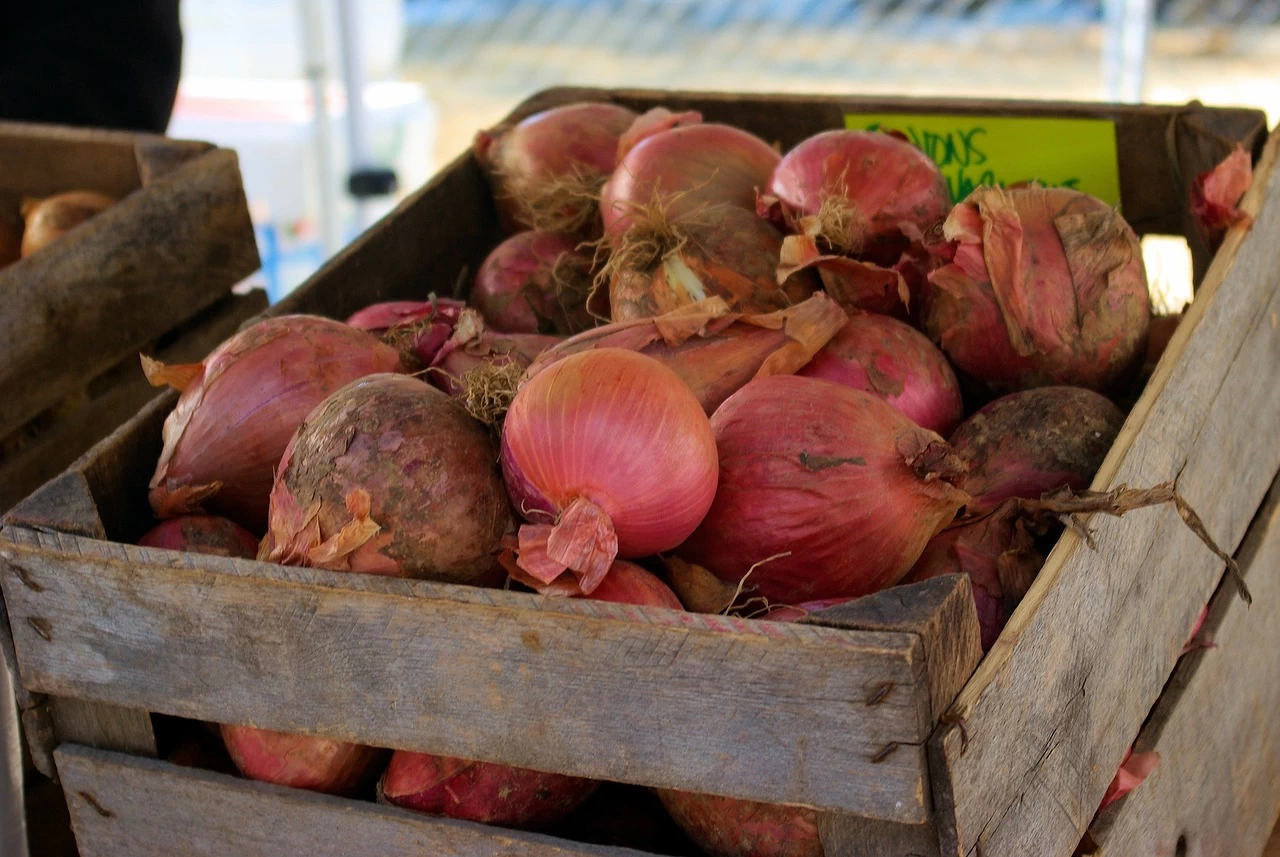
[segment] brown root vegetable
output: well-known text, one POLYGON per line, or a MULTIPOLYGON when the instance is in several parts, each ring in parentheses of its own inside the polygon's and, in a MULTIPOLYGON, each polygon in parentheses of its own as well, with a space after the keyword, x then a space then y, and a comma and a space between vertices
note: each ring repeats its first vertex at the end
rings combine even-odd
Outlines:
POLYGON ((959 426, 950 438, 953 449, 967 464, 968 472, 960 486, 972 496, 969 513, 981 513, 1012 497, 1034 499, 1064 486, 1076 491, 1087 488, 1114 441, 1124 420, 1124 415, 1108 398, 1081 387, 1043 387, 1007 395, 988 404, 959 426))
POLYGON ((475 582, 491 572, 499 544, 512 519, 497 467, 497 451, 488 432, 449 396, 415 377, 385 374, 367 377, 336 391, 308 416, 286 448, 271 497, 270 528, 259 555, 262 559, 289 564, 462 583, 475 582))
POLYGON ((25 222, 21 245, 21 256, 25 258, 54 242, 63 235, 115 204, 118 200, 102 194, 90 191, 73 191, 39 199, 28 199, 23 201, 22 212, 25 222))

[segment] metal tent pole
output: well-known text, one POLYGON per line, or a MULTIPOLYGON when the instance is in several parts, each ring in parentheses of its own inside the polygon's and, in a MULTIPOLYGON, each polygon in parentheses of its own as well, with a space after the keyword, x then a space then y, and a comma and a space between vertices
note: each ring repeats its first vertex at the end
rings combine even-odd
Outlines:
POLYGON ((1102 54, 1102 74, 1105 98, 1111 102, 1142 102, 1149 42, 1154 22, 1154 0, 1104 0, 1105 27, 1102 54))
POLYGON ((362 231, 370 225, 368 199, 393 193, 396 187, 396 175, 391 169, 375 166, 368 138, 366 113, 363 96, 366 84, 365 65, 360 34, 360 23, 353 0, 337 0, 340 44, 346 97, 346 125, 350 170, 348 178, 348 190, 356 200, 357 230, 362 231))

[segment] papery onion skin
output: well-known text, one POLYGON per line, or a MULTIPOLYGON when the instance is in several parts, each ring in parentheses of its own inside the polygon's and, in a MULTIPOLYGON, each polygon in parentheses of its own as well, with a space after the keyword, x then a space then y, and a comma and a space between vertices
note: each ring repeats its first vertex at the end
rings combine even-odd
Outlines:
POLYGON ((150 485, 149 502, 159 518, 186 514, 201 508, 236 521, 252 531, 265 532, 268 504, 275 469, 294 431, 312 409, 328 395, 354 379, 379 372, 401 371, 406 368, 399 353, 366 333, 336 321, 315 316, 295 315, 262 320, 236 334, 213 351, 201 364, 167 370, 191 368, 194 373, 164 425, 164 447, 150 485))
POLYGON ((967 419, 951 436, 951 445, 969 468, 961 487, 971 495, 970 514, 987 510, 1012 497, 1038 499, 1045 493, 1066 486, 1074 490, 1087 489, 1124 423, 1124 414, 1108 398, 1084 388, 1056 386, 1018 392, 994 400, 967 419))
POLYGON ((586 196, 604 182, 616 167, 619 138, 631 127, 638 114, 618 105, 599 102, 582 102, 548 109, 523 119, 514 126, 478 133, 472 150, 489 179, 504 222, 512 227, 533 228, 572 226, 585 227, 595 214, 586 196))
POLYGON ((807 138, 787 153, 770 176, 760 210, 775 217, 795 232, 806 231, 805 218, 817 217, 830 200, 841 200, 851 207, 852 222, 846 235, 835 235, 829 226, 819 233, 835 250, 886 266, 894 265, 908 245, 943 220, 952 205, 946 181, 932 159, 917 147, 900 137, 878 131, 828 130, 807 138), (769 199, 776 200, 776 207, 770 210, 769 199))
POLYGON ((943 229, 954 259, 929 275, 922 320, 924 328, 960 370, 997 392, 1053 385, 1083 386, 1104 393, 1120 388, 1138 370, 1144 354, 1151 310, 1140 245, 1133 231, 1117 212, 1098 199, 1070 189, 1027 187, 1005 189, 980 186, 950 213, 943 229))
POLYGON ((606 235, 611 242, 618 242, 629 229, 638 210, 656 203, 662 207, 666 217, 676 222, 686 217, 714 218, 718 204, 754 210, 756 190, 763 187, 782 156, 763 140, 743 130, 727 125, 708 123, 682 126, 649 136, 633 147, 617 166, 602 191, 599 207, 606 235))
MULTIPOLYGON (((491 763, 397 750, 379 784, 379 800, 426 813, 503 826, 522 828, 543 828, 555 823, 579 807, 597 789, 599 781, 491 763)), ((631 563, 617 560, 592 595, 592 600, 682 609, 674 593, 654 575, 631 563)))
POLYGON ((797 375, 824 379, 879 395, 919 425, 945 437, 953 431, 963 417, 964 409, 958 382, 944 355, 924 336, 908 325, 888 316, 853 311, 848 321, 797 375))
POLYGON ((166 520, 151 529, 139 539, 138 544, 142 546, 205 554, 252 559, 257 555, 259 539, 237 524, 225 518, 203 515, 189 515, 166 520))
POLYGON ((466 397, 467 392, 465 380, 467 373, 483 365, 503 365, 514 363, 524 370, 545 350, 563 341, 560 337, 531 334, 509 334, 483 329, 464 341, 447 343, 436 356, 426 377, 433 385, 456 398, 466 397))
MULTIPOLYGON (((565 515, 576 508, 616 535, 616 547, 590 537, 599 552, 574 571, 590 578, 583 590, 587 595, 614 559, 645 556, 676 547, 691 533, 704 516, 715 493, 717 468, 714 436, 702 406, 677 375, 657 361, 629 350, 603 348, 564 357, 523 384, 508 411, 502 436, 504 473, 514 507, 519 511, 548 506, 558 514, 550 539, 572 536, 565 515)), ((521 566, 528 569, 527 556, 522 551, 521 566)))
POLYGON ((286 786, 342 796, 359 796, 368 790, 387 755, 385 750, 321 738, 289 734, 246 726, 222 724, 220 728, 221 735, 234 764, 245 778, 286 786))
POLYGON ((487 325, 499 332, 570 335, 594 327, 595 321, 587 307, 593 285, 591 256, 578 250, 579 239, 569 235, 531 230, 519 233, 505 240, 488 255, 476 275, 469 301, 482 315, 487 325))
POLYGON ((380 336, 398 326, 436 319, 452 324, 456 322, 462 310, 467 306, 463 302, 445 298, 433 298, 426 301, 389 301, 368 305, 350 316, 346 321, 349 326, 380 336))
POLYGON ((969 496, 954 486, 963 474, 962 465, 943 438, 916 425, 878 396, 818 379, 784 375, 754 380, 728 399, 712 417, 720 459, 720 480, 714 504, 697 530, 679 553, 730 583, 745 579, 744 589, 773 603, 792 604, 805 601, 868 594, 897 583, 917 559, 928 540, 950 522, 969 496))
POLYGON ((511 520, 506 495, 495 466, 496 451, 487 431, 450 398, 425 382, 405 375, 379 374, 358 380, 332 394, 308 416, 283 454, 271 503, 271 526, 259 557, 289 564, 307 564, 340 570, 466 583, 481 579, 492 570, 494 553, 511 520), (378 528, 357 543, 339 544, 344 530, 363 515, 378 528), (360 490, 368 495, 368 512, 353 513, 350 498, 360 490), (318 503, 316 530, 302 513, 318 503))
MULTIPOLYGON (((744 208, 723 205, 710 218, 691 218, 688 224, 673 223, 664 228, 671 234, 669 246, 654 245, 656 258, 646 258, 640 267, 619 266, 611 275, 609 294, 612 320, 616 322, 657 316, 711 297, 723 297, 731 309, 744 312, 768 312, 783 309, 809 297, 820 285, 812 271, 799 271, 779 285, 775 272, 784 236, 773 225, 744 208)), ((626 254, 626 247, 616 252, 626 254)))
POLYGON ((112 197, 92 191, 71 191, 36 200, 25 200, 21 210, 25 221, 21 244, 21 256, 25 258, 51 244, 68 232, 115 204, 118 200, 112 197))

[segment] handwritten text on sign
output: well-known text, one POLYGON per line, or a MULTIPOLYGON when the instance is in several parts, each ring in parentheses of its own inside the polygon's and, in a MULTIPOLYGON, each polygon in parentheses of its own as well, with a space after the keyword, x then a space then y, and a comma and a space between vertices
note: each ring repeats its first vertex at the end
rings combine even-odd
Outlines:
POLYGON ((1114 123, 1107 119, 858 113, 844 115, 847 129, 877 129, 901 131, 936 162, 947 180, 953 200, 960 201, 979 185, 1007 185, 1033 180, 1047 186, 1069 187, 1091 194, 1114 206, 1120 203, 1118 167, 1114 123))

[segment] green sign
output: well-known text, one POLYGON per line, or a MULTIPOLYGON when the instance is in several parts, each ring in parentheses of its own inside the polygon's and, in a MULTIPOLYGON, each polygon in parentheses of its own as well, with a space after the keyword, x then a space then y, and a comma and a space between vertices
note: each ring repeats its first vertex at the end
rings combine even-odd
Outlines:
POLYGON ((960 201, 979 185, 1005 185, 1036 180, 1042 185, 1067 187, 1086 192, 1114 206, 1120 203, 1118 167, 1114 122, 1104 119, 988 116, 966 115, 869 114, 845 114, 845 126, 849 129, 881 129, 902 132, 935 161, 946 178, 953 200, 960 201))

